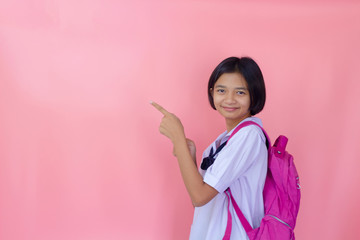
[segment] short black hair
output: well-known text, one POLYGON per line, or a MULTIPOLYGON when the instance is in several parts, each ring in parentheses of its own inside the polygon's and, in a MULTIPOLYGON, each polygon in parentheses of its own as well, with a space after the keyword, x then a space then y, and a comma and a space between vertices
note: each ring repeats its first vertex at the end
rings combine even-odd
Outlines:
POLYGON ((208 84, 208 96, 209 102, 212 108, 216 110, 214 103, 212 94, 212 90, 216 82, 222 74, 227 73, 240 73, 244 78, 247 83, 250 96, 250 105, 249 109, 252 116, 262 111, 264 107, 266 99, 266 92, 265 85, 262 73, 258 65, 252 58, 248 57, 240 57, 242 58, 234 57, 229 57, 224 60, 215 68, 210 77, 208 84))

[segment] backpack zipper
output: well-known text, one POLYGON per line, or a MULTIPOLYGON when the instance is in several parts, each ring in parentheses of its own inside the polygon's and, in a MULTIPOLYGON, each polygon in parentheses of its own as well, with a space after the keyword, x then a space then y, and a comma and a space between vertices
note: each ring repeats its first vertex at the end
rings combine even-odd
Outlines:
POLYGON ((288 224, 280 219, 272 215, 267 215, 270 216, 282 223, 287 226, 291 229, 292 229, 289 224, 288 224))

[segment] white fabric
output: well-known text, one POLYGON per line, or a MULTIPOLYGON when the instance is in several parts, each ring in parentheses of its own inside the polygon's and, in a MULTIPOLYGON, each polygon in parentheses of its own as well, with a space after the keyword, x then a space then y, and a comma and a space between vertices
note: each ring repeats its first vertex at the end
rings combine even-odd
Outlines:
MULTIPOLYGON (((201 169, 199 170, 205 182, 216 189, 219 193, 209 202, 203 206, 195 208, 194 216, 190 236, 190 240, 220 240, 224 235, 227 223, 227 199, 224 192, 229 186, 236 201, 244 215, 252 227, 258 227, 264 214, 263 197, 262 193, 266 176, 267 168, 267 155, 266 140, 260 128, 254 125, 250 125, 241 129, 234 135, 223 149, 217 154, 215 162, 205 171, 201 169)), ((231 235, 231 239, 239 240, 248 238, 232 206, 229 209, 232 215, 233 222, 231 235)), ((224 132, 204 151, 203 158, 208 156, 211 148, 214 148, 214 150, 229 138, 233 130, 228 133, 224 132)), ((240 122, 249 121, 254 121, 262 126, 261 119, 254 117, 250 117, 240 122)))

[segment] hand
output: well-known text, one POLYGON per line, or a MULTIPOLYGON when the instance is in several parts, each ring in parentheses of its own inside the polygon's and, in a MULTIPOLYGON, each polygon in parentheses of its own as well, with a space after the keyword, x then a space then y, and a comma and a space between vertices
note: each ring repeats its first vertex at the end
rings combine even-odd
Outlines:
POLYGON ((196 158, 195 160, 196 150, 195 145, 193 141, 189 139, 186 139, 183 126, 180 120, 173 114, 169 112, 156 103, 152 102, 151 103, 154 107, 164 115, 161 122, 159 129, 161 134, 165 135, 172 141, 174 148, 174 155, 176 155, 183 180, 194 206, 202 206, 208 202, 212 199, 218 194, 217 190, 212 187, 204 182, 203 179, 196 166, 196 158))
POLYGON ((166 110, 161 106, 155 102, 151 102, 152 105, 164 115, 161 122, 159 129, 160 133, 164 135, 170 139, 173 143, 173 145, 175 141, 180 138, 185 138, 185 135, 183 126, 179 118, 175 115, 171 113, 166 110))

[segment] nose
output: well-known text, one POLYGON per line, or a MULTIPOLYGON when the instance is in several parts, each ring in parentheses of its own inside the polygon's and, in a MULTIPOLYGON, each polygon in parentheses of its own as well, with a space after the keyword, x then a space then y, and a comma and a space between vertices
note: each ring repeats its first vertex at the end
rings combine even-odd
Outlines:
POLYGON ((232 104, 236 102, 235 99, 235 94, 231 92, 227 93, 229 94, 226 94, 225 102, 228 104, 232 104))

